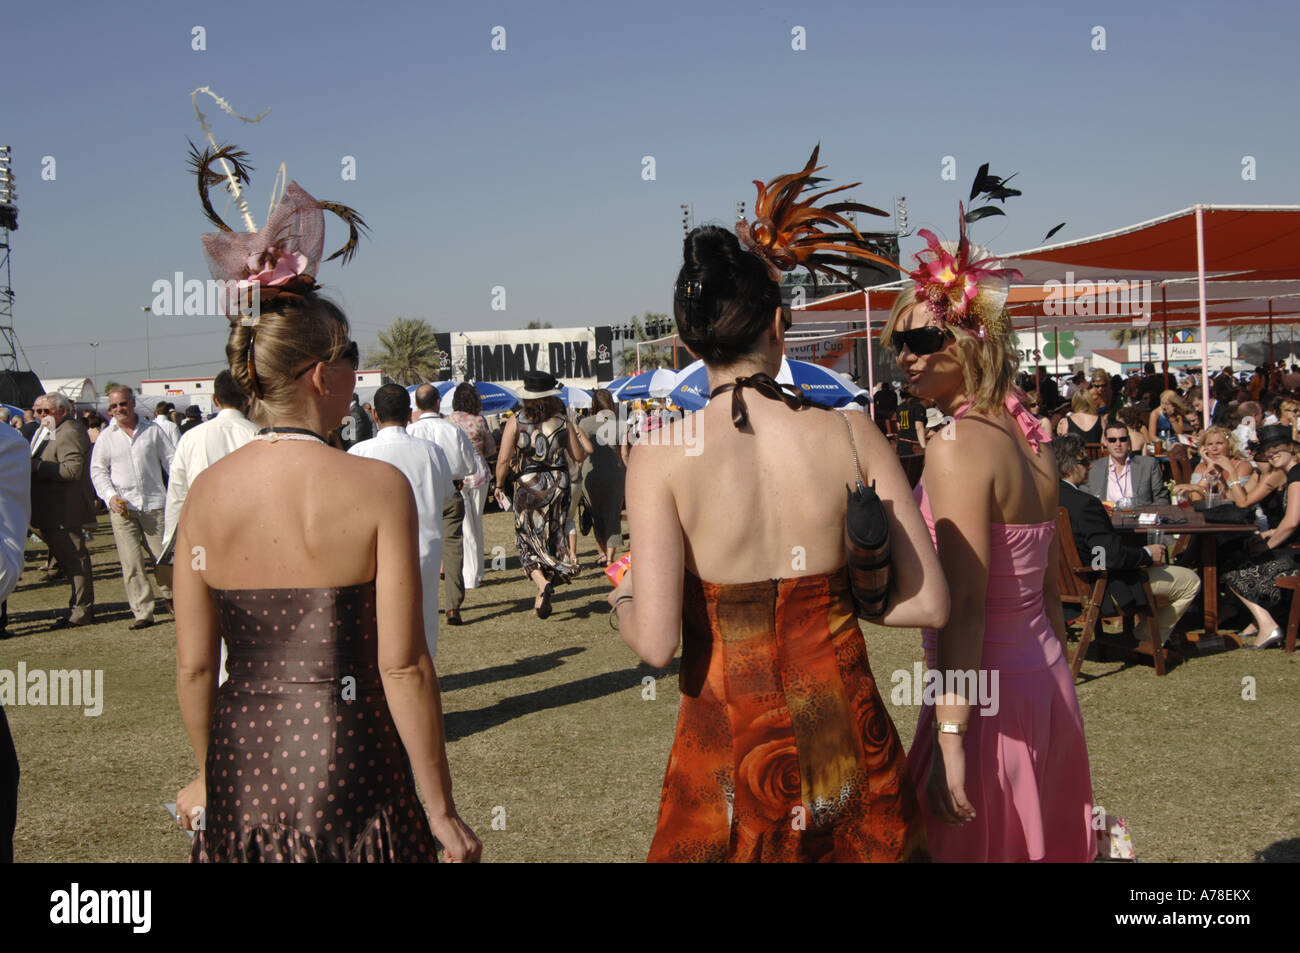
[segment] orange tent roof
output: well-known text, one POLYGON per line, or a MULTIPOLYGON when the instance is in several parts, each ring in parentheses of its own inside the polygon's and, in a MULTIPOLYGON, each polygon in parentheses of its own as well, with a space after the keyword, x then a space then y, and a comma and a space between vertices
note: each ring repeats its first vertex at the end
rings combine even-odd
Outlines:
MULTIPOLYGON (((1151 281, 1151 317, 1159 321, 1166 310, 1171 323, 1184 324, 1199 317, 1195 207, 1162 217, 1084 239, 1035 248, 1004 256, 1004 264, 1021 270, 1025 282, 1012 287, 1008 303, 1016 327, 1032 326, 1035 313, 1040 323, 1079 328, 1131 323, 1132 314, 1097 315, 1058 305, 1101 290, 1089 281, 1151 281)), ((1295 321, 1300 291, 1300 206, 1204 206, 1204 228, 1207 313, 1211 324, 1266 317, 1271 303, 1276 320, 1295 321)), ((819 312, 864 311, 864 293, 855 291, 810 302, 794 312, 796 324, 828 319, 819 312)), ((897 294, 911 284, 904 280, 869 289, 872 324, 884 322, 897 294)))

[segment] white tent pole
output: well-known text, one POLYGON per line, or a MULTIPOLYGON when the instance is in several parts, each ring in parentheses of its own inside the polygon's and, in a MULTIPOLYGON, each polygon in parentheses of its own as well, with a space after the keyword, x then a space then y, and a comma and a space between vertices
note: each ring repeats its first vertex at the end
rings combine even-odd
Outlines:
POLYGON ((874 401, 874 366, 869 292, 864 289, 864 306, 866 318, 866 335, 868 370, 868 393, 874 401))
MULTIPOLYGON (((1211 410, 1208 363, 1208 330, 1206 298, 1203 206, 1198 202, 1195 206, 1195 218, 1197 253, 1198 291, 1200 327, 1201 333, 1203 405, 1204 409, 1203 429, 1209 426, 1211 410)), ((1231 343, 1229 349, 1229 367, 1232 367, 1231 343)))

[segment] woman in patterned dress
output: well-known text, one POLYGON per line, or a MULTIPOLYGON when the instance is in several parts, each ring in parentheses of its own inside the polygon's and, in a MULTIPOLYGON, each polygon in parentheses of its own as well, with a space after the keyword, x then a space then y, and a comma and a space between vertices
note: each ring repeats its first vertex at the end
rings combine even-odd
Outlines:
MULTIPOLYGON (((1296 531, 1300 526, 1300 468, 1296 451, 1300 449, 1291 437, 1289 426, 1271 425, 1260 429, 1258 457, 1267 459, 1274 472, 1284 474, 1286 478, 1277 492, 1283 497, 1284 512, 1277 525, 1258 536, 1263 542, 1259 550, 1231 559, 1222 576, 1225 587, 1239 597, 1254 619, 1253 631, 1259 635, 1251 648, 1260 649, 1280 643, 1284 637, 1284 629, 1276 620, 1275 613, 1286 610, 1289 590, 1280 589, 1273 581, 1278 577, 1296 572, 1296 559, 1284 548, 1296 538, 1296 531)), ((1229 487, 1233 501, 1240 505, 1259 496, 1258 492, 1248 495, 1240 482, 1229 487)), ((1249 629, 1243 635, 1253 634, 1249 629)))
POLYGON ((497 466, 497 499, 503 510, 514 509, 517 547, 523 572, 539 588, 534 610, 539 619, 549 618, 554 585, 567 583, 579 570, 567 543, 571 524, 568 515, 571 493, 569 460, 581 463, 593 449, 590 440, 567 415, 559 397, 562 385, 547 372, 533 371, 524 374, 523 411, 508 420, 502 433, 497 466), (513 501, 501 489, 513 468, 516 482, 513 501))
POLYGON ((667 667, 681 643, 681 705, 649 859, 655 861, 896 861, 924 857, 924 831, 900 740, 876 687, 852 598, 845 556, 846 487, 861 479, 876 486, 890 523, 894 587, 881 621, 890 626, 941 625, 947 618, 947 588, 898 458, 870 417, 811 406, 776 384, 788 325, 772 258, 743 246, 730 231, 707 225, 688 234, 675 293, 675 316, 681 340, 706 363, 713 400, 702 410, 674 422, 632 454, 626 481, 627 511, 636 558, 609 598, 624 640, 648 665, 667 667))
MULTIPOLYGON (((226 351, 234 380, 250 398, 250 417, 264 426, 252 441, 203 470, 190 487, 178 527, 175 579, 178 701, 201 774, 177 794, 177 819, 194 833, 192 861, 435 861, 438 841, 447 861, 477 861, 482 845, 459 816, 453 801, 437 679, 424 637, 414 498, 406 477, 390 465, 334 451, 323 436, 348 415, 359 353, 341 309, 315 293, 324 232, 323 206, 291 181, 261 233, 220 232, 203 238, 215 279, 249 278, 250 261, 264 268, 260 319, 246 324, 233 315, 226 351), (221 640, 227 643, 229 679, 218 687, 221 640)), ((219 156, 209 154, 196 161, 206 208, 207 168, 219 156)))

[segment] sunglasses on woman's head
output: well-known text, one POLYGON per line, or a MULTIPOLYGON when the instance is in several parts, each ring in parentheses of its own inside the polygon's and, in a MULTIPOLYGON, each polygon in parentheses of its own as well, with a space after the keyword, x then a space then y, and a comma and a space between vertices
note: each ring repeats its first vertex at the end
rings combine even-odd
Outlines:
POLYGON ((314 361, 297 373, 293 379, 297 380, 306 374, 319 363, 330 363, 341 360, 349 360, 354 371, 358 369, 359 365, 359 349, 356 341, 350 341, 345 349, 335 358, 328 361, 320 360, 314 361))
POLYGON ((907 330, 895 330, 891 336, 890 346, 897 354, 901 354, 904 346, 915 355, 922 356, 938 352, 944 348, 949 339, 948 331, 933 325, 907 330))

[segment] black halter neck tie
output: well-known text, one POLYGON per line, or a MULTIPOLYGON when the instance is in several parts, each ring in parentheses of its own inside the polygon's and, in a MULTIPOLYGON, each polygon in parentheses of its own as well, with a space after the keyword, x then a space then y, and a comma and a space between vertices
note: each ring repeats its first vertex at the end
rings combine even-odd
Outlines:
POLYGON ((731 412, 733 423, 739 430, 748 424, 748 413, 742 391, 746 387, 751 387, 764 397, 782 401, 792 409, 799 409, 806 406, 822 406, 809 400, 791 384, 780 384, 763 371, 747 377, 736 379, 734 383, 723 385, 713 390, 711 396, 715 397, 728 391, 733 391, 731 412))

